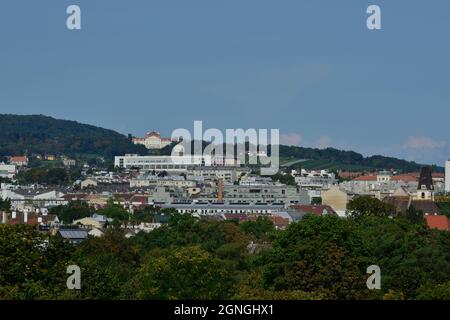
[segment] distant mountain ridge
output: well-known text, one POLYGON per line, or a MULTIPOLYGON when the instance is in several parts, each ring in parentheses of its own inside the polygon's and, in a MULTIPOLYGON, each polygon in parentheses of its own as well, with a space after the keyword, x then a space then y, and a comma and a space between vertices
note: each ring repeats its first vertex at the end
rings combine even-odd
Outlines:
MULTIPOLYGON (((22 115, 0 114, 0 156, 5 156, 27 154, 49 154, 75 156, 101 156, 111 161, 115 155, 122 155, 127 153, 146 154, 170 154, 171 146, 158 150, 148 151, 143 145, 134 145, 128 137, 115 131, 68 120, 61 120, 42 115, 22 115)), ((418 171, 422 165, 409 161, 379 155, 367 157, 353 151, 343 151, 332 148, 318 149, 281 145, 280 150, 280 157, 284 159, 310 159, 306 162, 299 165, 303 167, 314 168, 368 170, 395 169, 407 172, 418 171)))

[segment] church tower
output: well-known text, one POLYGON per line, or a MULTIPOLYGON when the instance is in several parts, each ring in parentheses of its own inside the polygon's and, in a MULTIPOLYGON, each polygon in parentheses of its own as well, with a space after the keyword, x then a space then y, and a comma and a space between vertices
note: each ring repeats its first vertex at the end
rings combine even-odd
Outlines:
POLYGON ((417 192, 415 200, 430 200, 434 201, 434 187, 432 177, 432 171, 431 167, 427 166, 422 168, 420 174, 417 192))

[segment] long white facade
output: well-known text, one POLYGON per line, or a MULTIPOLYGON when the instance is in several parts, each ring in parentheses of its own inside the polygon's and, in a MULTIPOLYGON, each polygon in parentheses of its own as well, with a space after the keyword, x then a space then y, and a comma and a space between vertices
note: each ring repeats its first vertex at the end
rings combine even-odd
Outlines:
POLYGON ((183 172, 193 166, 211 166, 212 160, 210 156, 150 156, 128 155, 123 156, 115 156, 115 167, 131 169, 132 168, 138 168, 142 170, 151 171, 183 172))
POLYGON ((450 193, 450 160, 447 160, 445 166, 445 191, 450 193))
MULTIPOLYGON (((132 168, 138 168, 144 171, 154 171, 181 172, 185 172, 189 169, 195 167, 220 167, 227 162, 220 158, 208 155, 164 156, 150 156, 128 155, 123 156, 116 156, 114 163, 115 167, 131 169, 132 168)), ((239 166, 239 162, 234 160, 235 167, 239 166)))

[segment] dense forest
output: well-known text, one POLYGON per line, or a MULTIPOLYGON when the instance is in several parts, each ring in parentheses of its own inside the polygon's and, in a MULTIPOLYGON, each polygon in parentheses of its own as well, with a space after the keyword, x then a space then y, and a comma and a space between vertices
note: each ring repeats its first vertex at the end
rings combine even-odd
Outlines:
MULTIPOLYGON (((366 157, 356 152, 339 150, 332 148, 321 149, 290 146, 280 146, 280 157, 287 158, 292 158, 314 160, 303 163, 300 163, 299 166, 329 169, 349 169, 353 168, 357 170, 384 170, 395 169, 404 172, 415 172, 419 171, 423 165, 413 162, 385 156, 377 155, 366 157)), ((439 167, 434 167, 434 171, 440 171, 443 169, 439 167)))
MULTIPOLYGON (((450 299, 450 232, 429 229, 424 222, 423 215, 416 212, 406 216, 392 216, 393 209, 375 199, 362 198, 350 204, 351 217, 344 219, 332 215, 324 216, 306 215, 301 221, 292 223, 284 230, 276 230, 270 221, 261 216, 255 221, 239 223, 233 220, 221 221, 193 217, 189 214, 180 215, 174 212, 159 212, 157 208, 148 207, 132 214, 112 202, 98 212, 113 219, 104 236, 99 238, 90 237, 79 245, 73 245, 24 225, 0 225, 0 299, 450 299), (167 217, 163 226, 148 233, 142 232, 128 239, 120 226, 131 222, 150 221, 162 213, 167 217), (66 286, 67 275, 66 268, 70 265, 78 265, 81 271, 81 290, 69 290, 66 286), (367 289, 367 266, 378 265, 381 271, 381 289, 367 289)), ((91 210, 79 201, 55 209, 65 222, 88 215, 91 210)))
POLYGON ((112 130, 105 129, 72 121, 64 120, 59 120, 49 117, 41 115, 8 115, 4 114, 0 116, 0 156, 6 156, 26 154, 30 155, 34 153, 43 155, 48 154, 75 156, 91 155, 100 156, 110 159, 116 155, 121 155, 127 153, 137 153, 146 154, 146 149, 142 146, 136 146, 125 136, 112 130))
MULTIPOLYGON (((121 155, 128 153, 163 155, 170 155, 173 144, 161 150, 147 150, 142 146, 134 145, 128 137, 112 130, 105 129, 72 121, 56 119, 41 115, 0 115, 0 156, 7 156, 25 154, 46 154, 67 155, 75 157, 84 157, 101 156, 110 162, 115 155, 121 155)), ((353 151, 344 151, 331 148, 319 149, 289 146, 280 146, 280 158, 287 159, 308 159, 309 161, 304 164, 306 168, 343 169, 366 170, 395 169, 405 172, 419 171, 421 166, 416 163, 390 157, 376 156, 366 157, 353 151)), ((443 168, 434 168, 438 171, 443 168)))

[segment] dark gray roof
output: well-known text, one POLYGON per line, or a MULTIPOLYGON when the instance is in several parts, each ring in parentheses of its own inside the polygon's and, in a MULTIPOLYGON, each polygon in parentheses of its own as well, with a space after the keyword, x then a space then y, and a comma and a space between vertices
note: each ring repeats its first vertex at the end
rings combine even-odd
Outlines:
POLYGON ((70 229, 68 230, 63 229, 58 231, 58 232, 63 238, 68 239, 86 239, 88 235, 88 233, 86 230, 70 229))

